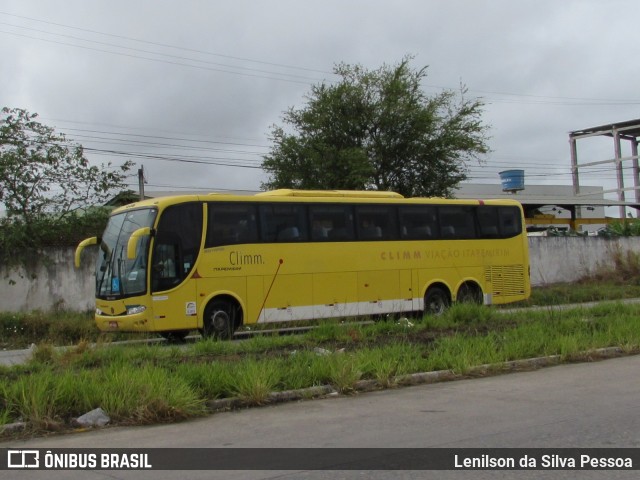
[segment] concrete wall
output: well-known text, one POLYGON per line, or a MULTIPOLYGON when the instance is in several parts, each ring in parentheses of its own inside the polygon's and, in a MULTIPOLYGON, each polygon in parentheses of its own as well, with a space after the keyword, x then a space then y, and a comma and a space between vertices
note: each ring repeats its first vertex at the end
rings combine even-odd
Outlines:
POLYGON ((41 258, 46 260, 34 260, 32 266, 8 268, 0 265, 0 311, 28 311, 36 309, 47 310, 55 308, 62 308, 74 310, 94 310, 95 282, 94 278, 95 262, 97 247, 89 247, 83 252, 81 268, 77 271, 74 267, 74 259, 75 248, 46 248, 41 258))
POLYGON ((613 257, 617 252, 624 253, 630 251, 640 254, 640 237, 626 237, 614 239, 608 239, 600 237, 529 237, 531 273, 531 281, 533 286, 555 283, 565 283, 574 281, 594 273, 599 269, 613 264, 613 257))
MULTIPOLYGON (((65 308, 75 310, 94 310, 94 271, 96 247, 90 247, 83 254, 81 270, 74 269, 74 248, 58 248, 46 250, 47 262, 35 262, 36 266, 26 269, 22 267, 9 269, 0 265, 0 311, 24 311, 39 309, 65 308)), ((529 237, 532 285, 572 282, 594 272, 600 267, 611 263, 614 252, 633 251, 640 254, 640 237, 623 238, 610 240, 598 237, 529 237)))

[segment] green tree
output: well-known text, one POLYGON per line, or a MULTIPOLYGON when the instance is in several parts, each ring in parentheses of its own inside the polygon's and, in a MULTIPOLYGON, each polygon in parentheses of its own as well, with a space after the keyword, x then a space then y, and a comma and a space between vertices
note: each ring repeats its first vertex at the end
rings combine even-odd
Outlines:
POLYGON ((270 153, 263 158, 263 167, 269 176, 262 188, 339 189, 371 189, 396 191, 406 196, 449 196, 454 188, 467 177, 469 161, 481 161, 481 156, 489 151, 487 144, 487 127, 481 121, 483 102, 464 98, 466 90, 463 86, 460 92, 446 91, 429 97, 421 88, 426 75, 426 67, 416 70, 410 67, 411 57, 405 57, 396 67, 386 65, 372 72, 357 65, 339 64, 333 71, 342 78, 335 84, 323 83, 312 86, 305 106, 299 109, 291 108, 282 115, 286 127, 274 125, 271 132, 273 144, 270 153))
POLYGON ((114 189, 122 188, 127 171, 132 167, 131 162, 127 162, 119 167, 113 168, 110 164, 100 166, 90 165, 84 154, 82 146, 69 142, 65 135, 56 133, 54 129, 36 121, 37 115, 18 108, 11 109, 4 107, 0 120, 0 202, 5 205, 8 216, 29 224, 39 219, 44 215, 54 214, 59 219, 81 208, 102 203, 107 199, 114 189))
POLYGON ((22 109, 3 108, 0 120, 0 203, 5 205, 7 217, 0 219, 0 262, 9 265, 20 263, 25 264, 32 260, 42 246, 61 245, 73 245, 83 238, 101 234, 106 224, 108 210, 100 206, 112 193, 113 189, 122 189, 128 171, 132 165, 129 161, 118 167, 91 165, 85 157, 81 146, 68 141, 64 135, 56 133, 54 129, 38 122, 37 115, 22 109))

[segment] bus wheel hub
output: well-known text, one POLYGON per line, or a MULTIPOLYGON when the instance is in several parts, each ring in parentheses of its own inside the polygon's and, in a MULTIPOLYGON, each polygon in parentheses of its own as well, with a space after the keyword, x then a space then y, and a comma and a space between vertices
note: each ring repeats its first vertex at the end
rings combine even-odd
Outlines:
POLYGON ((219 331, 228 328, 229 324, 229 315, 224 311, 220 310, 213 313, 212 318, 212 325, 214 329, 219 331))

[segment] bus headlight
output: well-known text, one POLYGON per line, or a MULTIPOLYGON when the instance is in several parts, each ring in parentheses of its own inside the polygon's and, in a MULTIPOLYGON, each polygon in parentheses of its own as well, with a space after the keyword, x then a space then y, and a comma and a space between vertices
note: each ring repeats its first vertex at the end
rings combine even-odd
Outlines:
POLYGON ((140 305, 135 305, 131 306, 126 306, 127 311, 127 315, 132 315, 141 313, 145 311, 147 307, 140 305))
POLYGON ((98 315, 103 315, 103 311, 98 308, 95 309, 95 314, 98 315))

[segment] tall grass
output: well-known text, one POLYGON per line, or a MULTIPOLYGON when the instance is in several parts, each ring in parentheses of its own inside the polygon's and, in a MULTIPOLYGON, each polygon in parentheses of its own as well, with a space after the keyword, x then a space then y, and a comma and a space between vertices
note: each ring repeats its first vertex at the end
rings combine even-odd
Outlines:
POLYGON ((363 378, 376 380, 380 386, 387 387, 393 387, 396 383, 395 377, 416 372, 421 371, 424 362, 422 356, 423 350, 420 346, 403 343, 395 343, 389 345, 362 350, 356 352, 359 369, 362 373, 363 378))
POLYGON ((524 305, 549 305, 591 302, 605 300, 613 300, 640 297, 640 254, 632 251, 614 247, 605 258, 603 258, 596 270, 592 272, 585 272, 583 278, 576 283, 549 285, 532 289, 530 300, 520 303, 524 305))
POLYGON ((475 366, 549 355, 559 355, 568 362, 593 349, 615 345, 629 351, 640 351, 640 304, 610 304, 562 311, 552 308, 533 311, 508 313, 471 305, 456 306, 444 315, 408 321, 392 319, 374 324, 345 327, 330 323, 316 331, 288 337, 260 337, 241 342, 203 341, 178 347, 155 345, 116 346, 80 340, 75 347, 61 350, 44 343, 34 350, 34 358, 28 365, 0 369, 0 422, 5 423, 22 419, 40 431, 57 429, 69 424, 69 420, 98 407, 103 408, 114 422, 122 424, 144 424, 177 420, 205 414, 207 399, 238 397, 251 406, 268 403, 271 391, 296 389, 327 384, 344 393, 352 392, 360 379, 375 380, 382 387, 392 387, 399 375, 436 370, 450 370, 463 375, 475 366))
POLYGON ((23 376, 10 383, 4 383, 0 393, 11 417, 22 419, 38 430, 49 430, 97 407, 102 407, 114 421, 124 423, 149 423, 188 418, 205 413, 204 402, 181 377, 168 374, 164 370, 148 366, 141 368, 115 364, 103 370, 78 372, 62 372, 47 370, 28 376, 23 376))
POLYGON ((337 391, 341 393, 351 393, 355 388, 355 383, 361 379, 362 374, 355 356, 349 354, 335 353, 325 358, 329 368, 329 376, 330 382, 337 391))
POLYGON ((311 350, 290 351, 288 356, 281 359, 280 368, 281 372, 280 381, 278 387, 282 390, 287 390, 298 389, 327 384, 331 378, 331 371, 329 362, 327 362, 325 356, 321 356, 311 350))
POLYGON ((253 405, 262 405, 266 403, 269 396, 278 382, 280 371, 274 362, 269 360, 259 361, 253 359, 249 359, 235 365, 232 374, 233 378, 230 388, 232 394, 241 398, 246 404, 253 405))
POLYGON ((45 342, 58 346, 75 344, 84 339, 94 343, 106 338, 110 341, 137 338, 147 338, 157 336, 152 334, 138 334, 118 333, 102 334, 96 327, 92 312, 81 312, 62 310, 42 311, 36 310, 28 313, 0 312, 0 348, 13 349, 27 348, 32 344, 45 342))
POLYGON ((177 377, 182 378, 199 397, 205 399, 216 399, 234 396, 235 392, 233 387, 234 383, 234 373, 229 363, 219 362, 214 362, 182 363, 176 365, 172 371, 177 377))
POLYGON ((137 423, 150 423, 161 421, 181 419, 203 414, 205 410, 204 402, 188 384, 184 379, 165 370, 151 366, 136 368, 126 365, 113 366, 104 371, 102 379, 105 387, 100 406, 117 420, 133 420, 137 423))
POLYGON ((60 385, 54 376, 47 372, 19 378, 4 389, 5 401, 10 412, 14 414, 16 419, 22 419, 29 422, 34 429, 50 430, 53 426, 62 423, 56 406, 58 401, 60 385))
POLYGON ((601 265, 599 269, 593 277, 597 281, 607 280, 615 282, 619 284, 631 282, 637 285, 640 281, 640 254, 630 250, 624 251, 619 248, 612 251, 609 261, 601 265))

